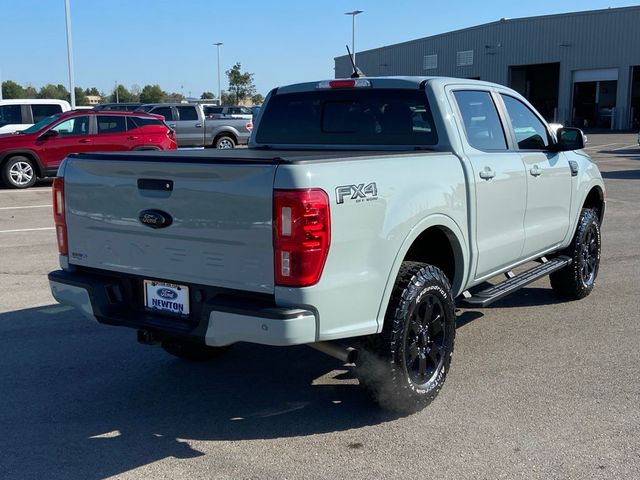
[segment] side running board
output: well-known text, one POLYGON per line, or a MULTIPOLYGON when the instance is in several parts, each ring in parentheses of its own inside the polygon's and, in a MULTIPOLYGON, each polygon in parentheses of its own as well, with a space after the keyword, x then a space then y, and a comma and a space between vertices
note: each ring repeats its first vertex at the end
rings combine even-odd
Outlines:
POLYGON ((462 306, 484 307, 516 291, 525 286, 566 266, 571 264, 572 258, 565 256, 559 256, 549 260, 544 257, 541 258, 541 264, 531 269, 516 275, 511 272, 506 272, 507 280, 483 290, 473 293, 465 291, 460 302, 462 306))

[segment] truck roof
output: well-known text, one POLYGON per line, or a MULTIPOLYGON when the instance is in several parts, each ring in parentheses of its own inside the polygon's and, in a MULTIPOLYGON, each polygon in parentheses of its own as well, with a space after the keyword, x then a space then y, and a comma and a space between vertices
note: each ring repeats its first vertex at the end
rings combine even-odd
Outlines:
MULTIPOLYGON (((503 87, 494 83, 477 80, 450 77, 428 76, 385 76, 383 77, 360 77, 358 80, 370 81, 372 88, 391 88, 408 89, 419 88, 422 84, 435 82, 445 84, 471 84, 480 86, 495 87, 503 87)), ((354 80, 349 78, 343 79, 333 79, 287 85, 277 88, 277 93, 290 93, 317 90, 319 85, 325 83, 340 80, 354 80)))

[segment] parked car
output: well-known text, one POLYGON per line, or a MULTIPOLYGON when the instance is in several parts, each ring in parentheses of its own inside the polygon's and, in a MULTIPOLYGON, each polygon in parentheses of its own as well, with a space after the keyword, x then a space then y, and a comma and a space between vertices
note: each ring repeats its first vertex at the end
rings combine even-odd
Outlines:
POLYGON ((253 113, 250 108, 242 106, 222 106, 204 105, 204 112, 207 119, 225 118, 244 119, 253 119, 253 113))
POLYGON ((71 106, 67 101, 54 99, 14 99, 0 101, 0 134, 13 132, 26 129, 45 118, 57 114, 71 110, 71 106))
POLYGON ((72 153, 103 151, 142 150, 173 150, 177 148, 174 132, 163 121, 161 117, 140 112, 116 112, 74 111, 47 117, 29 128, 17 133, 0 135, 0 179, 5 186, 12 188, 26 188, 33 185, 36 179, 55 175, 59 165, 66 156, 72 153))
POLYGON ((97 111, 101 111, 105 110, 110 111, 134 111, 144 104, 140 103, 107 103, 103 104, 99 104, 92 108, 97 111))
POLYGON ((355 374, 385 407, 407 412, 431 403, 443 386, 453 354, 457 305, 484 307, 547 275, 553 290, 561 298, 576 300, 588 296, 596 284, 601 252, 601 225, 605 211, 605 186, 597 166, 583 151, 581 130, 561 127, 555 134, 528 101, 514 90, 487 82, 436 77, 334 79, 287 86, 272 91, 266 100, 248 149, 234 151, 75 155, 66 160, 54 182, 54 212, 61 269, 48 274, 53 297, 94 321, 136 329, 140 343, 161 344, 169 353, 185 359, 207 359, 222 354, 227 346, 237 342, 284 346, 305 344, 355 365, 355 374), (157 181, 143 182, 152 171, 157 181))
POLYGON ((206 119, 202 105, 181 103, 160 103, 142 105, 139 110, 163 116, 167 124, 176 131, 178 147, 213 147, 221 149, 233 148, 240 144, 247 144, 253 125, 250 115, 248 119, 242 118, 216 118, 206 119))

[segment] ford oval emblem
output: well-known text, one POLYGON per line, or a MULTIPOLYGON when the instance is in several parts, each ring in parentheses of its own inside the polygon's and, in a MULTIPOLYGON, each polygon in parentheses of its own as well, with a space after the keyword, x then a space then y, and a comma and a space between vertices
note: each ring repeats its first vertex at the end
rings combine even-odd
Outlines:
POLYGON ((175 300, 178 296, 178 294, 172 290, 167 288, 161 288, 157 290, 157 295, 165 299, 171 300, 175 300))
POLYGON ((159 210, 151 209, 140 212, 139 216, 139 220, 141 223, 154 229, 167 227, 171 225, 173 220, 171 216, 167 213, 159 210))

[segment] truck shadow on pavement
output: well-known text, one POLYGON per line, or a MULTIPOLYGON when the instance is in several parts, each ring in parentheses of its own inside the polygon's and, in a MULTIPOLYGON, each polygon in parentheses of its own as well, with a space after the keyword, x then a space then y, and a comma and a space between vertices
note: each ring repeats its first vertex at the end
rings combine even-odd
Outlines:
POLYGON ((243 344, 235 345, 223 358, 205 363, 189 363, 173 358, 159 348, 137 345, 133 330, 101 326, 87 321, 72 309, 60 305, 0 313, 0 423, 4 432, 0 437, 0 478, 35 478, 96 479, 109 477, 168 457, 189 458, 205 455, 198 449, 197 441, 239 441, 303 436, 358 428, 395 420, 398 416, 379 410, 338 361, 306 347, 275 348, 243 344))
POLYGON ((640 168, 635 170, 626 170, 612 171, 602 172, 602 176, 606 181, 606 179, 619 180, 635 180, 640 179, 640 168))

